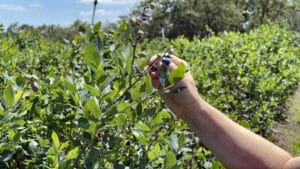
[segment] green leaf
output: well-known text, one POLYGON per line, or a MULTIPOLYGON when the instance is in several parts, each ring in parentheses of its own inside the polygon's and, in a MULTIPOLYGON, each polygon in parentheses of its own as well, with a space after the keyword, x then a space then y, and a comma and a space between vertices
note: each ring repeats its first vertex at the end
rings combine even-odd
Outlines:
POLYGON ((62 143, 59 148, 60 151, 64 150, 65 148, 69 147, 70 141, 65 141, 67 142, 62 143))
POLYGON ((156 158, 155 153, 154 151, 150 150, 149 152, 148 150, 147 156, 148 154, 148 158, 150 162, 154 160, 156 158))
POLYGON ((94 77, 96 81, 99 81, 99 87, 101 88, 104 83, 105 85, 105 81, 106 82, 108 78, 107 73, 103 70, 103 66, 100 64, 97 69, 96 73, 94 77))
POLYGON ((179 147, 178 142, 178 138, 176 134, 174 133, 172 133, 171 136, 171 140, 170 144, 171 142, 171 147, 176 151, 177 151, 179 147))
POLYGON ((115 120, 116 124, 121 131, 122 129, 124 124, 127 118, 125 117, 127 117, 124 113, 120 113, 116 115, 115 120))
POLYGON ((138 139, 141 144, 146 145, 149 143, 149 137, 146 138, 144 135, 144 133, 140 131, 136 130, 132 130, 132 134, 138 139))
POLYGON ((127 22, 125 21, 123 21, 119 28, 119 32, 123 32, 126 28, 127 30, 127 22))
POLYGON ((62 80, 69 91, 70 90, 73 94, 77 93, 77 89, 75 84, 73 82, 71 78, 72 77, 64 77, 66 78, 62 78, 62 80))
POLYGON ((147 76, 145 82, 145 86, 146 84, 145 90, 146 94, 150 94, 153 90, 152 84, 151 81, 150 76, 147 76))
POLYGON ((38 141, 40 142, 39 143, 41 147, 44 147, 48 145, 49 144, 49 140, 47 139, 42 139, 38 141))
MULTIPOLYGON (((134 58, 128 57, 129 58, 123 60, 126 60, 125 64, 126 62, 126 67, 125 71, 130 72, 131 71, 131 67, 132 59, 134 58)), ((124 63, 123 64, 124 66, 124 63)))
POLYGON ((95 118, 99 118, 102 114, 102 111, 100 109, 98 102, 99 102, 97 98, 96 97, 92 97, 86 104, 84 107, 84 112, 87 113, 91 112, 95 118))
POLYGON ((159 81, 160 83, 164 88, 167 87, 168 83, 169 85, 169 79, 168 81, 169 77, 169 72, 167 66, 163 64, 160 71, 159 77, 159 81))
POLYGON ((53 131, 51 136, 54 146, 58 151, 60 144, 59 138, 55 131, 53 131))
POLYGON ((173 152, 169 152, 166 156, 164 160, 164 169, 169 169, 176 165, 177 162, 175 154, 173 152))
POLYGON ((163 122, 163 119, 170 119, 171 117, 170 113, 169 113, 165 111, 160 111, 162 112, 159 112, 155 118, 151 121, 150 126, 152 127, 156 125, 158 125, 158 124, 163 122))
POLYGON ((139 135, 137 138, 140 142, 142 145, 149 145, 149 138, 147 138, 143 135, 139 135))
POLYGON ((96 87, 86 84, 83 84, 83 86, 86 90, 90 92, 95 96, 99 96, 100 95, 99 90, 99 89, 96 85, 96 87))
POLYGON ((184 63, 180 63, 175 70, 171 71, 171 73, 169 75, 168 79, 171 85, 172 85, 176 82, 180 80, 185 77, 185 72, 186 74, 187 69, 186 65, 184 63))
POLYGON ((140 121, 141 122, 136 123, 136 127, 142 130, 148 132, 152 130, 144 123, 140 121))
POLYGON ((101 59, 100 55, 96 48, 95 49, 95 45, 91 43, 86 49, 84 57, 85 59, 88 63, 96 68, 99 66, 101 59))
POLYGON ((218 161, 214 162, 213 163, 211 169, 217 169, 224 168, 220 162, 218 161))
POLYGON ((11 55, 7 54, 9 53, 4 53, 3 56, 3 60, 2 58, 4 65, 8 65, 10 62, 12 58, 11 55))
POLYGON ((13 88, 11 84, 10 84, 4 89, 3 93, 3 97, 7 107, 11 107, 14 103, 15 99, 15 93, 13 88))
POLYGON ((70 150, 67 154, 67 159, 73 159, 77 158, 79 149, 79 147, 75 147, 74 149, 70 150))
POLYGON ((153 88, 151 82, 150 76, 146 76, 144 81, 146 82, 142 84, 140 90, 140 92, 146 94, 150 94, 153 90, 153 88))
POLYGON ((179 164, 175 166, 172 167, 172 169, 182 169, 183 167, 183 163, 179 164))
POLYGON ((13 140, 16 134, 14 131, 15 130, 10 130, 12 129, 8 130, 8 135, 10 140, 13 140))
POLYGON ((153 148, 149 151, 148 152, 148 157, 150 161, 152 161, 160 156, 161 151, 159 143, 156 143, 154 147, 155 148, 153 148))
POLYGON ((101 37, 102 35, 101 31, 100 33, 99 31, 98 36, 96 36, 94 40, 94 44, 96 48, 100 55, 101 57, 103 55, 104 45, 101 37))
POLYGON ((102 24, 101 22, 97 22, 94 26, 94 32, 96 32, 100 31, 102 24))
POLYGON ((125 60, 129 58, 131 54, 130 47, 128 44, 127 47, 126 45, 122 51, 122 55, 125 60))
POLYGON ((140 97, 144 94, 141 92, 140 91, 141 87, 139 86, 135 87, 135 88, 131 90, 131 96, 132 100, 136 100, 140 98, 142 98, 140 97))

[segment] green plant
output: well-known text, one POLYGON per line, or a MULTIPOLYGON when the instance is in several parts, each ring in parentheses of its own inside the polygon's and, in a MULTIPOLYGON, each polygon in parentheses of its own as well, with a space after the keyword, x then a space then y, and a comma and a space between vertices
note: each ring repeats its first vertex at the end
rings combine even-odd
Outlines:
POLYGON ((214 36, 200 41, 196 39, 190 42, 184 38, 180 38, 172 41, 172 45, 177 51, 178 55, 197 66, 192 66, 191 68, 195 75, 199 91, 207 101, 215 106, 246 127, 250 128, 254 131, 263 135, 267 135, 273 120, 279 120, 284 118, 285 104, 287 100, 296 89, 299 79, 299 58, 297 55, 299 48, 292 33, 282 29, 272 26, 263 26, 258 29, 247 34, 231 33, 225 33, 219 36, 214 36))
POLYGON ((299 47, 294 44, 293 34, 285 30, 270 26, 264 26, 248 34, 231 33, 212 37, 201 41, 197 40, 189 41, 184 38, 162 42, 145 40, 142 45, 132 48, 132 37, 127 42, 122 38, 127 32, 130 26, 124 21, 115 32, 101 32, 101 23, 95 24, 90 30, 75 36, 73 41, 67 44, 56 43, 31 32, 23 32, 13 37, 8 35, 0 40, 0 94, 1 98, 0 113, 0 168, 126 168, 218 168, 222 167, 208 150, 199 143, 199 139, 188 128, 185 123, 175 118, 164 105, 152 87, 149 77, 143 75, 143 69, 149 58, 145 57, 133 57, 139 53, 154 54, 172 46, 178 55, 189 62, 200 92, 206 100, 242 124, 258 132, 263 133, 267 132, 273 120, 281 116, 282 111, 281 107, 296 87, 299 77, 299 59, 296 54, 299 53, 299 47), (32 82, 39 86, 38 90, 32 87, 32 82))

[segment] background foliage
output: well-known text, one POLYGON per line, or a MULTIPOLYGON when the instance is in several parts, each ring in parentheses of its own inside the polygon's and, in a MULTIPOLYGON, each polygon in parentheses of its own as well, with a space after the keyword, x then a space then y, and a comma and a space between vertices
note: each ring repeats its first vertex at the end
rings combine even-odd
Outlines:
MULTIPOLYGON (((134 63, 132 72, 133 50, 130 43, 126 43, 122 38, 129 27, 124 21, 115 32, 106 33, 101 31, 101 23, 97 23, 90 31, 82 32, 75 36, 74 40, 66 45, 49 40, 33 32, 22 32, 13 36, 7 35, 2 35, 0 43, 1 79, 0 93, 1 97, 0 116, 0 168, 123 168, 127 167, 134 168, 222 168, 221 164, 215 160, 211 153, 199 143, 199 140, 188 128, 184 122, 177 120, 165 107, 153 89, 149 78, 141 75, 144 66, 149 58, 145 57, 138 57, 134 63), (132 75, 132 86, 128 83, 132 75)), ((294 38, 293 33, 275 26, 263 26, 248 33, 226 33, 201 40, 195 39, 191 41, 183 37, 169 41, 154 40, 150 41, 146 40, 137 50, 146 52, 149 56, 172 46, 178 55, 189 61, 199 90, 203 98, 227 114, 236 121, 258 133, 268 136, 268 132, 273 121, 283 116, 284 104, 295 88, 299 79, 299 47, 294 38)))
MULTIPOLYGON (((210 33, 208 27, 215 33, 219 33, 225 31, 231 31, 246 32, 263 24, 271 23, 276 23, 280 25, 289 24, 291 29, 299 31, 300 25, 300 0, 239 0, 241 1, 233 0, 157 0, 144 0, 139 4, 142 6, 150 2, 154 3, 156 5, 154 10, 150 13, 151 19, 148 24, 145 25, 144 30, 148 33, 148 37, 152 38, 161 36, 161 29, 163 27, 167 38, 174 38, 183 35, 191 40, 195 35, 200 38, 206 37, 210 33)), ((132 12, 133 17, 138 12, 138 8, 132 12)))
MULTIPOLYGON (((130 17, 135 17, 140 14, 142 8, 146 5, 150 3, 154 5, 154 9, 145 14, 150 16, 150 20, 143 24, 142 28, 147 38, 152 39, 157 37, 161 37, 161 28, 164 28, 166 38, 172 39, 183 35, 191 40, 196 36, 201 39, 210 35, 210 29, 217 34, 226 31, 243 32, 247 32, 264 24, 275 23, 280 26, 289 25, 289 28, 294 31, 299 31, 300 27, 300 0, 216 0, 141 0, 137 7, 133 8, 131 13, 127 16, 120 16, 120 21, 108 23, 103 27, 106 30, 112 30, 117 31, 119 26, 123 20, 129 20, 130 17)), ((43 25, 36 27, 30 25, 14 23, 8 26, 5 32, 14 35, 23 31, 34 30, 51 40, 63 42, 67 40, 71 41, 75 35, 80 32, 77 30, 87 29, 91 24, 77 20, 71 25, 64 27, 57 25, 43 25)), ((127 30, 132 33, 131 29, 127 30)), ((132 34, 126 34, 130 36, 132 34)))
POLYGON ((175 118, 165 106, 152 88, 150 78, 143 75, 142 71, 150 56, 164 51, 168 48, 173 48, 176 54, 189 62, 200 94, 207 101, 237 122, 253 131, 271 139, 270 130, 273 121, 284 119, 285 103, 297 86, 300 78, 299 36, 296 32, 299 28, 299 1, 275 0, 222 1, 170 0, 150 1, 146 0, 141 2, 139 8, 149 4, 153 10, 144 12, 141 18, 135 17, 141 10, 133 10, 131 16, 122 16, 122 22, 102 26, 100 22, 92 26, 78 21, 69 27, 62 27, 54 25, 44 25, 36 28, 29 25, 12 24, 5 30, 0 26, 0 168, 94 168, 203 168, 222 168, 222 166, 183 122, 175 118), (148 18, 142 25, 131 22, 144 17, 148 18), (167 39, 162 42, 160 29, 164 28, 167 39), (129 25, 125 20, 131 20, 129 25), (276 24, 265 24, 271 22, 276 24))

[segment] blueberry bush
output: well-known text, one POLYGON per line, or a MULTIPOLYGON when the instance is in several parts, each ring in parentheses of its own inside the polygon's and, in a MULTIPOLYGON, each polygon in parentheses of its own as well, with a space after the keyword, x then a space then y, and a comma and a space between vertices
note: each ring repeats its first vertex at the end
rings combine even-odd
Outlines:
MULTIPOLYGON (((100 23, 95 24, 89 31, 83 31, 74 37, 74 40, 63 44, 39 36, 37 32, 22 32, 16 36, 0 35, 0 100, 0 168, 59 168, 63 169, 130 168, 163 168, 167 169, 188 168, 222 168, 222 166, 201 143, 201 139, 197 138, 184 122, 176 118, 165 106, 152 86, 149 77, 143 75, 143 68, 151 55, 172 47, 177 55, 188 61, 192 72, 196 80, 199 92, 204 99, 221 110, 234 120, 258 133, 267 136, 273 121, 284 117, 285 101, 293 92, 299 80, 299 46, 296 42, 292 33, 284 29, 272 26, 263 26, 246 34, 236 33, 226 33, 201 40, 196 39, 189 41, 183 37, 171 41, 151 40, 145 39, 140 46, 132 44, 132 40, 126 41, 122 37, 128 37, 128 30, 133 28, 127 22, 123 22, 117 31, 102 32, 100 23)), ((136 30, 138 34, 131 38, 141 40, 141 30, 136 30)))

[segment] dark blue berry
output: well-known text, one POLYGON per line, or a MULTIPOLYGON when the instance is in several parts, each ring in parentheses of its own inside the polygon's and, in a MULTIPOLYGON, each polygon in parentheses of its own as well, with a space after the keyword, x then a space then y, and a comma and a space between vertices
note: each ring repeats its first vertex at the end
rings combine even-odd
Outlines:
POLYGON ((170 63, 170 59, 169 58, 163 57, 162 59, 162 63, 166 65, 167 67, 170 63))
POLYGON ((32 81, 31 80, 31 84, 30 82, 32 90, 35 92, 37 92, 39 90, 39 86, 36 82, 32 81))
POLYGON ((156 72, 157 71, 157 67, 155 66, 151 66, 151 72, 156 72))

